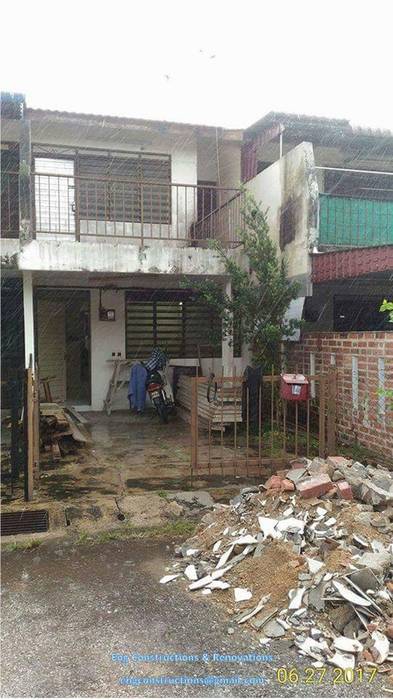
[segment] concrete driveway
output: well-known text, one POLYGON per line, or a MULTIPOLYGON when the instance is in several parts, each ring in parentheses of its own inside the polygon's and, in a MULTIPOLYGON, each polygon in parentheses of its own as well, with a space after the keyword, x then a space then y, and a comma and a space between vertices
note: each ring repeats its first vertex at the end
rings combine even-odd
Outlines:
POLYGON ((189 594, 182 583, 158 584, 169 560, 172 543, 135 540, 75 546, 68 540, 42 545, 38 550, 9 552, 2 556, 2 696, 143 696, 148 697, 179 696, 261 697, 314 696, 378 697, 385 694, 383 676, 370 683, 366 681, 334 685, 333 669, 328 669, 323 683, 306 683, 306 668, 311 666, 310 661, 302 661, 286 642, 277 642, 268 649, 258 646, 258 639, 245 630, 237 629, 234 634, 228 634, 228 620, 223 610, 200 594, 189 594), (198 678, 215 677, 223 678, 259 678, 257 685, 121 685, 122 677, 198 678), (272 660, 258 661, 214 660, 213 654, 240 655, 254 653, 272 655, 272 660), (299 669, 299 680, 294 684, 277 683, 276 669, 280 667, 299 669), (180 661, 145 661, 132 659, 134 654, 145 655, 186 654, 188 659, 180 661), (124 663, 113 659, 113 654, 122 655, 124 663))

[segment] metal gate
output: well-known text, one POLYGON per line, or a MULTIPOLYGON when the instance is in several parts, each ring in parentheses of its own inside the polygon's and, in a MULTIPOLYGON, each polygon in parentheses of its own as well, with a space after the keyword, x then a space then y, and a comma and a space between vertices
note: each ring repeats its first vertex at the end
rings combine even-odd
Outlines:
POLYGON ((261 375, 257 386, 250 386, 243 376, 228 376, 192 377, 191 382, 191 478, 203 474, 215 474, 250 477, 265 476, 287 464, 289 459, 299 456, 324 456, 335 453, 336 437, 336 368, 330 368, 328 374, 308 375, 310 394, 308 400, 301 402, 293 402, 282 399, 280 395, 281 374, 261 375))

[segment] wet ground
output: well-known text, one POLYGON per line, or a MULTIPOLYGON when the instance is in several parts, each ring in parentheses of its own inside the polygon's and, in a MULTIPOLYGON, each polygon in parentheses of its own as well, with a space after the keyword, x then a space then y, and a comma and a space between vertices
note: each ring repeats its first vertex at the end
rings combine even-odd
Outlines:
POLYGON ((228 634, 228 621, 223 610, 199 593, 189 594, 182 583, 158 584, 168 564, 173 542, 127 541, 88 546, 76 546, 65 539, 27 552, 9 552, 3 555, 2 578, 2 696, 53 696, 144 696, 287 697, 292 696, 375 697, 386 695, 382 675, 370 684, 365 680, 349 684, 334 684, 333 670, 328 668, 323 682, 319 685, 316 673, 308 685, 310 662, 303 660, 283 641, 272 644, 269 649, 257 646, 257 638, 238 627, 233 635, 228 634), (209 686, 197 685, 121 685, 122 677, 163 678, 194 678, 219 677, 224 685, 209 686), (199 656, 199 660, 172 662, 131 660, 133 654, 172 654, 199 656), (240 655, 254 653, 272 655, 272 660, 243 662, 212 660, 212 654, 240 655), (277 668, 296 668, 298 676, 292 672, 294 683, 277 681, 277 668), (258 685, 227 685, 223 678, 259 678, 258 685), (128 655, 131 659, 126 663, 112 660, 113 654, 128 655))
MULTIPOLYGON (((153 491, 190 489, 191 436, 190 425, 179 417, 173 416, 167 425, 161 424, 154 410, 147 410, 143 416, 123 410, 114 412, 109 416, 100 412, 83 413, 84 417, 90 422, 85 426, 91 435, 91 444, 62 456, 60 461, 53 462, 51 456, 41 452, 40 463, 40 476, 36 491, 36 498, 42 502, 135 494, 153 491)), ((201 430, 199 436, 199 456, 202 461, 207 461, 209 455, 216 459, 221 457, 228 463, 223 471, 216 463, 210 471, 206 468, 193 476, 192 489, 216 488, 226 484, 236 483, 235 474, 247 480, 247 470, 234 466, 233 434, 227 431, 221 445, 221 435, 210 435, 210 444, 207 430, 201 430)), ((261 479, 265 472, 254 467, 249 474, 252 483, 261 479)), ((23 479, 13 494, 23 501, 23 479)), ((244 456, 244 448, 239 437, 239 445, 236 453, 238 457, 244 456)))

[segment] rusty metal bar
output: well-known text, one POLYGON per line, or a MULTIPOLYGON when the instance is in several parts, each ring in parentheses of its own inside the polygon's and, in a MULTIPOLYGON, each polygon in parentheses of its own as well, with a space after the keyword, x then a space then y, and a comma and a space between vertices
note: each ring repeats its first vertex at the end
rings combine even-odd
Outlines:
POLYGON ((297 400, 295 403, 295 457, 299 456, 298 455, 298 434, 299 414, 299 408, 297 400))
POLYGON ((328 454, 333 455, 336 453, 336 423, 337 401, 337 369, 331 366, 328 371, 328 386, 327 409, 327 446, 328 454))
POLYGON ((270 442, 271 455, 273 458, 274 448, 274 393, 274 368, 272 365, 271 380, 271 417, 270 415, 271 420, 271 424, 270 429, 271 429, 270 442))
POLYGON ((326 438, 325 431, 325 421, 326 399, 326 380, 325 375, 321 374, 319 381, 319 456, 324 459, 326 450, 325 445, 326 444, 325 439, 326 438))
POLYGON ((191 383, 191 457, 191 484, 193 480, 193 476, 196 474, 198 467, 198 385, 194 378, 192 378, 191 383))
POLYGON ((310 399, 307 399, 307 415, 306 422, 307 442, 306 453, 307 459, 310 455, 310 399))
POLYGON ((249 432, 250 428, 249 421, 249 388, 250 387, 246 386, 246 468, 247 478, 249 475, 248 463, 249 455, 249 432))
MULTIPOLYGON (((223 398, 223 388, 224 369, 222 366, 222 371, 221 392, 221 419, 220 423, 221 431, 221 464, 223 464, 224 456, 224 442, 223 438, 224 432, 224 428, 223 419, 224 421, 223 412, 224 407, 223 398)), ((222 474, 223 476, 223 472, 222 470, 222 474)))
POLYGON ((262 448, 262 380, 259 384, 258 401, 258 452, 259 466, 261 466, 262 448))
MULTIPOLYGON (((235 456, 234 463, 234 475, 236 478, 237 472, 237 388, 235 380, 231 387, 234 389, 234 458, 235 456)), ((236 381, 236 367, 237 366, 233 365, 233 377, 236 381)))

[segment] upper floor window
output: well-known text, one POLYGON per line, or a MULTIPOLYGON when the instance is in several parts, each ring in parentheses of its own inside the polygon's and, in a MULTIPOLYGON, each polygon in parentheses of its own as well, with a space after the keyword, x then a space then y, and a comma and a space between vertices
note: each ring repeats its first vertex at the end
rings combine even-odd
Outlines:
POLYGON ((34 157, 35 218, 37 232, 74 233, 78 227, 82 230, 81 222, 85 222, 84 229, 89 230, 89 221, 98 222, 165 224, 171 224, 171 156, 147 154, 125 154, 95 151, 70 153, 72 149, 65 149, 63 154, 57 154, 52 148, 52 154, 38 155, 34 157))
POLYGON ((80 155, 78 165, 79 187, 79 218, 89 220, 143 222, 169 224, 171 217, 171 164, 169 156, 159 156, 144 154, 134 154, 125 156, 99 155, 80 155))

